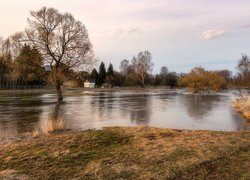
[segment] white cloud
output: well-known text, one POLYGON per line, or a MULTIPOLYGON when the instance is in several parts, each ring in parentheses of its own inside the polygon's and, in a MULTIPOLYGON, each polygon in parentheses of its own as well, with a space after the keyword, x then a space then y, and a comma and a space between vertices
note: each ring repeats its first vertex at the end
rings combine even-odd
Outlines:
POLYGON ((118 24, 113 25, 115 24, 110 24, 109 26, 111 27, 104 29, 106 30, 100 31, 99 30, 99 34, 111 37, 113 37, 121 39, 127 39, 134 35, 136 35, 142 33, 142 32, 141 28, 140 28, 136 26, 132 26, 121 24, 116 25, 118 24))
POLYGON ((209 40, 212 39, 217 38, 225 34, 228 30, 229 29, 210 29, 208 30, 203 32, 202 34, 202 38, 205 39, 209 40))
POLYGON ((116 34, 117 32, 120 36, 121 37, 119 38, 126 39, 130 36, 134 34, 137 34, 141 32, 140 28, 136 27, 120 27, 122 28, 117 28, 116 30, 116 34))

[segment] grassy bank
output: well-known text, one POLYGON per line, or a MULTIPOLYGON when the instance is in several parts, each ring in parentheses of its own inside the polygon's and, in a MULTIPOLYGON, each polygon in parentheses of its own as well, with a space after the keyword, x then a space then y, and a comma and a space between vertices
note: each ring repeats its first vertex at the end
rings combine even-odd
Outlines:
POLYGON ((247 120, 248 121, 250 122, 250 97, 246 97, 244 98, 238 99, 233 102, 234 109, 235 107, 239 112, 243 114, 243 115, 247 120))
POLYGON ((239 177, 246 179, 250 179, 250 132, 223 132, 201 131, 179 130, 161 129, 145 127, 139 128, 106 128, 103 130, 91 130, 77 133, 57 134, 37 138, 28 142, 24 142, 8 145, 0 145, 0 179, 5 177, 34 179, 38 178, 45 179, 53 178, 60 179, 78 178, 89 179, 121 179, 125 178, 134 179, 148 179, 152 178, 161 179, 167 178, 172 179, 182 178, 193 179, 204 177, 211 178, 230 178, 234 179, 239 177))

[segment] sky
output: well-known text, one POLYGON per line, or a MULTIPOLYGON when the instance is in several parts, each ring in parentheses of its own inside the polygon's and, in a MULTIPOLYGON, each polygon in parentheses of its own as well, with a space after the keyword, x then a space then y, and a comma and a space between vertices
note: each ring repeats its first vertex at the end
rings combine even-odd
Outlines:
POLYGON ((201 66, 209 70, 228 69, 234 72, 238 60, 240 59, 242 53, 250 54, 250 0, 27 0, 23 1, 19 0, 0 0, 0 36, 5 38, 16 32, 24 30, 27 26, 27 20, 30 10, 38 10, 44 6, 56 8, 61 12, 69 12, 78 20, 82 21, 88 30, 90 39, 96 56, 99 60, 99 62, 104 61, 107 67, 110 62, 114 65, 116 70, 119 70, 119 64, 124 59, 130 60, 141 51, 149 50, 152 54, 154 65, 154 73, 159 73, 161 66, 167 66, 170 71, 183 72, 187 72, 195 66, 201 66))

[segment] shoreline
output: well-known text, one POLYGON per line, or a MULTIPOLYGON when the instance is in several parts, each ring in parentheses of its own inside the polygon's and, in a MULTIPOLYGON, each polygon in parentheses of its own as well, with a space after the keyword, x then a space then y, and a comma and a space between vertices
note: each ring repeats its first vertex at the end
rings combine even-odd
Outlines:
POLYGON ((76 132, 54 133, 48 136, 41 136, 27 141, 10 144, 0 145, 0 179, 6 177, 30 178, 34 179, 43 178, 53 178, 57 179, 66 178, 92 178, 97 179, 118 178, 135 179, 133 178, 146 179, 155 178, 159 179, 164 178, 197 178, 208 177, 213 178, 238 177, 245 178, 250 177, 249 167, 250 149, 250 131, 228 132, 200 130, 181 130, 146 127, 109 127, 102 130, 88 130, 80 132, 76 132))

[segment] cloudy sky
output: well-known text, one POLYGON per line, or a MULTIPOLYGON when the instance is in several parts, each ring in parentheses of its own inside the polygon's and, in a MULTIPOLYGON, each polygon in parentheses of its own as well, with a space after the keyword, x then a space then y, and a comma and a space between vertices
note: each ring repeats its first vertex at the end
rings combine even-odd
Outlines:
POLYGON ((44 6, 53 7, 62 12, 70 12, 79 20, 85 24, 89 32, 90 37, 95 53, 99 60, 107 63, 112 62, 117 70, 122 59, 131 59, 132 56, 143 50, 148 50, 153 54, 154 68, 154 73, 158 72, 161 66, 167 66, 171 71, 186 72, 195 66, 202 66, 208 69, 229 69, 234 71, 236 64, 242 53, 247 53, 250 55, 250 0, 70 0, 27 0, 23 1, 19 0, 0 0, 0 35, 6 37, 18 31, 22 31, 27 25, 27 20, 30 10, 37 10, 44 6))

